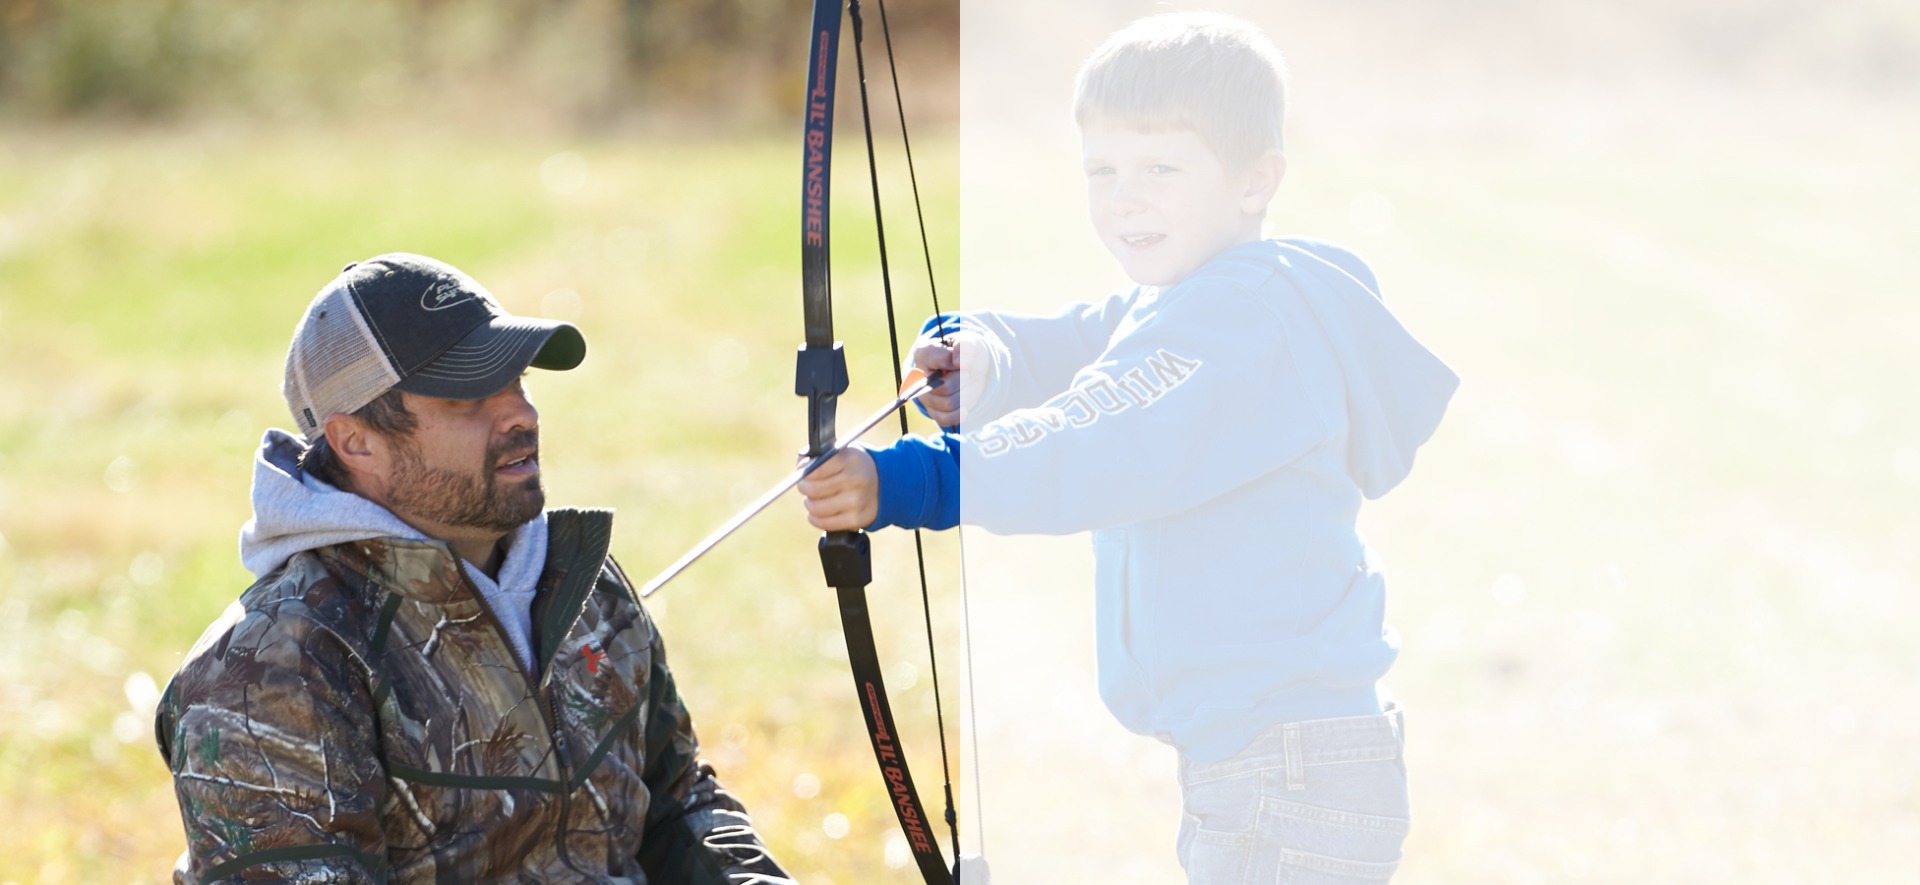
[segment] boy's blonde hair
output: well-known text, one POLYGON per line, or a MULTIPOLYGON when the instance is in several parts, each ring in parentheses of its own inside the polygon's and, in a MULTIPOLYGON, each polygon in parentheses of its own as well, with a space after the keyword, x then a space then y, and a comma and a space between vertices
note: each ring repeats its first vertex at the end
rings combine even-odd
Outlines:
POLYGON ((1239 19, 1211 13, 1171 13, 1141 18, 1110 36, 1082 65, 1077 80, 1073 115, 1083 128, 1093 121, 1105 121, 1153 131, 1187 128, 1199 134, 1226 168, 1236 171, 1268 150, 1283 150, 1286 72, 1281 54, 1256 26, 1239 19))

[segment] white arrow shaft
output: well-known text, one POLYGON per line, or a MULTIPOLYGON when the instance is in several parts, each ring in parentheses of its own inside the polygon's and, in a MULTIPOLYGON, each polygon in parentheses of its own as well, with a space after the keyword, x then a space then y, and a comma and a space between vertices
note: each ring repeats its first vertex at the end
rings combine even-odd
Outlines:
POLYGON ((832 446, 797 469, 726 522, 642 587, 640 595, 646 598, 684 571, 696 561, 769 506, 832 457, 845 449, 900 408, 940 385, 938 375, 913 382, 888 406, 872 414, 846 436, 838 438, 832 446))

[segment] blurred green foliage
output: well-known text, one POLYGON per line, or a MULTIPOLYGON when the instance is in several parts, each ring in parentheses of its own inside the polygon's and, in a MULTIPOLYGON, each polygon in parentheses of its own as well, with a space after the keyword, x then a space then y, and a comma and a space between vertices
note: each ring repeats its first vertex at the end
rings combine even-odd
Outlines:
MULTIPOLYGON (((244 0, 0 0, 0 115, 19 118, 120 117, 171 119, 183 116, 226 115, 290 119, 322 115, 356 116, 423 105, 509 125, 530 118, 578 126, 605 126, 645 113, 723 124, 757 123, 784 110, 804 77, 804 25, 811 3, 740 0, 301 0, 267 3, 244 0)), ((890 13, 895 38, 921 57, 954 58, 958 19, 956 3, 903 3, 890 13)))

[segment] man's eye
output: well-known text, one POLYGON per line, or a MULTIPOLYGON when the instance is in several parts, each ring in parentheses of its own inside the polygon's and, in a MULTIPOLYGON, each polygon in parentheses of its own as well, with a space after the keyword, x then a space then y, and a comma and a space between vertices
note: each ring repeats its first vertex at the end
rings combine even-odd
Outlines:
POLYGON ((1178 171, 1175 167, 1164 164, 1155 164, 1150 166, 1148 170, 1150 174, 1161 175, 1170 174, 1178 171))
POLYGON ((1114 172, 1113 168, 1108 166, 1088 168, 1086 174, 1091 177, 1111 176, 1114 172))

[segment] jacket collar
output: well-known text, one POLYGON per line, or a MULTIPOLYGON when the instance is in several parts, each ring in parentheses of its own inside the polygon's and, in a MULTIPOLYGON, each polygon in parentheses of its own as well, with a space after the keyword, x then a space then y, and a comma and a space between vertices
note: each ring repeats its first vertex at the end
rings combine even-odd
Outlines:
POLYGON ((362 575, 371 583, 410 601, 433 605, 446 605, 472 598, 473 592, 449 546, 440 541, 382 537, 347 542, 319 549, 315 552, 342 569, 362 575))
MULTIPOLYGON (((449 545, 440 541, 384 537, 337 544, 317 551, 343 568, 366 576, 373 583, 408 600, 431 605, 445 605, 474 599, 474 591, 449 545)), ((548 620, 564 618, 566 627, 571 625, 606 560, 611 538, 612 510, 557 509, 548 512, 548 556, 536 590, 535 617, 543 652, 547 648, 548 620)))
POLYGON ((609 559, 613 510, 566 509, 549 511, 547 561, 530 611, 534 630, 533 640, 541 674, 549 672, 548 665, 577 620, 609 559))

